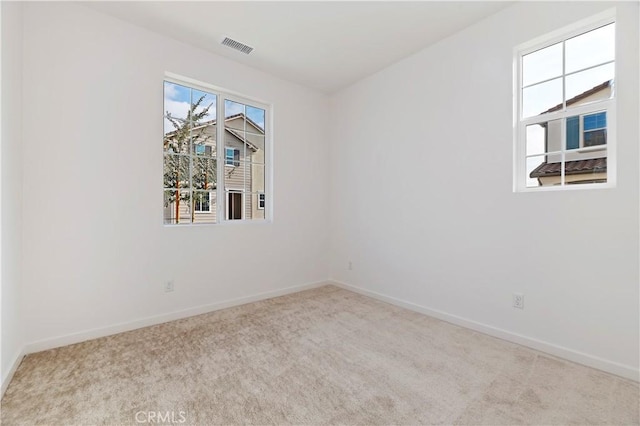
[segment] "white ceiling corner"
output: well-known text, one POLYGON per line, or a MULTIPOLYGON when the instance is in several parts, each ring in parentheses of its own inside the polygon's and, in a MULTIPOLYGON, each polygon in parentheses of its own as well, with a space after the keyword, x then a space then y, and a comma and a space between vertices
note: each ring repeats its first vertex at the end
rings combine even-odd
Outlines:
POLYGON ((182 2, 120 2, 98 1, 85 3, 89 7, 102 12, 280 77, 328 93, 335 92, 476 22, 512 4, 512 2, 485 1, 459 2, 442 1, 436 2, 357 1, 345 2, 182 2), (255 48, 249 56, 219 44, 226 36, 255 48))

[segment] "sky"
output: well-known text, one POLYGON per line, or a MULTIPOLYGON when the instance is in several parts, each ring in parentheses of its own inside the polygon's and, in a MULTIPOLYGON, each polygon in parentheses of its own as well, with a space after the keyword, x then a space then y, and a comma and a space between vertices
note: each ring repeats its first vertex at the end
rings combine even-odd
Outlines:
MULTIPOLYGON (((200 108, 195 112, 198 112, 210 105, 211 106, 203 121, 211 120, 216 118, 216 95, 165 81, 164 86, 164 115, 168 112, 175 118, 185 118, 190 108, 191 102, 196 102, 200 97, 205 96, 200 108)), ((243 113, 263 129, 265 125, 265 111, 262 109, 227 100, 225 100, 225 118, 238 113, 243 113)), ((165 133, 174 130, 173 126, 165 117, 164 122, 164 129, 165 133)))

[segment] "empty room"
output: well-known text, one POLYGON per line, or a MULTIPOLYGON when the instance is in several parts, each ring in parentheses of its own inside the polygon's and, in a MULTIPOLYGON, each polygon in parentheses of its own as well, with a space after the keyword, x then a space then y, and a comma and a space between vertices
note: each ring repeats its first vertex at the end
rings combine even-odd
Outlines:
POLYGON ((640 4, 636 1, 543 2, 527 1, 411 2, 188 2, 23 2, 1 1, 0 88, 0 251, 0 420, 3 425, 272 424, 321 425, 640 425, 640 4))

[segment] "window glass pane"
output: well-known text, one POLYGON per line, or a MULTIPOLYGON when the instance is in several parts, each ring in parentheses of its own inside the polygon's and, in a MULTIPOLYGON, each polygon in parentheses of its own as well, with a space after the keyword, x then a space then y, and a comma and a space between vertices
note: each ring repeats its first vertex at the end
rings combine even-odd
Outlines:
POLYGON ((265 136, 261 135, 247 134, 247 160, 256 163, 265 163, 265 136))
POLYGON ((215 158, 204 156, 197 156, 193 158, 193 173, 192 177, 193 181, 193 189, 202 190, 212 190, 216 188, 217 176, 217 164, 215 158))
POLYGON ((192 121, 196 124, 200 124, 208 122, 215 119, 216 115, 216 95, 214 94, 193 89, 192 92, 192 98, 191 103, 192 107, 192 121))
POLYGON ((188 122, 181 119, 176 119, 165 115, 164 119, 164 136, 163 140, 164 150, 167 152, 189 152, 183 150, 189 146, 184 144, 190 136, 190 126, 188 122))
POLYGON ((548 122, 538 124, 528 125, 526 129, 526 155, 529 156, 539 154, 543 154, 547 152, 546 147, 546 138, 548 122))
POLYGON ((247 105, 246 110, 247 117, 250 125, 247 129, 247 132, 255 133, 260 134, 264 134, 265 128, 265 111, 262 109, 254 107, 247 105))
POLYGON ((241 157, 245 157, 246 153, 247 145, 247 141, 246 137, 247 133, 241 130, 225 127, 225 143, 227 147, 232 147, 236 149, 241 157))
POLYGON ((566 91, 567 107, 577 106, 597 101, 608 99, 611 97, 611 87, 609 82, 613 80, 614 76, 615 68, 613 63, 612 63, 570 75, 566 77, 566 91))
POLYGON ((190 192, 188 191, 172 190, 164 190, 164 207, 163 211, 164 221, 165 224, 186 224, 191 223, 191 219, 190 192))
POLYGON ((563 143, 564 139, 562 134, 563 130, 562 119, 558 119, 527 126, 526 133, 526 154, 527 156, 560 151, 563 149, 563 143))
POLYGON ((165 81, 164 84, 164 112, 165 116, 183 120, 186 120, 190 109, 191 99, 191 89, 187 87, 178 84, 165 81))
POLYGON ((188 153, 190 149, 191 123, 189 119, 189 115, 191 100, 191 89, 177 84, 164 81, 164 136, 163 145, 165 152, 180 153, 188 153))
POLYGON ((247 181, 247 189, 253 192, 265 192, 265 166, 261 164, 247 163, 247 170, 249 171, 247 181))
POLYGON ((240 166, 241 158, 241 153, 240 149, 227 147, 225 150, 225 165, 231 167, 236 167, 240 166))
POLYGON ((247 163, 240 161, 237 166, 230 166, 226 165, 224 171, 224 188, 230 190, 234 190, 241 191, 245 189, 245 183, 248 179, 247 178, 248 169, 247 167, 247 163))
POLYGON ((215 146, 210 145, 206 144, 196 144, 198 145, 194 145, 194 153, 198 156, 215 157, 216 155, 215 146))
POLYGON ((522 98, 523 118, 539 115, 553 110, 562 109, 562 78, 558 78, 550 81, 525 88, 522 92, 522 98))
POLYGON ((235 115, 244 114, 245 112, 245 105, 241 103, 233 101, 226 99, 225 102, 225 118, 228 118, 235 115))
POLYGON ((537 156, 533 157, 526 157, 526 188, 536 187, 540 186, 539 180, 540 176, 544 176, 544 170, 547 165, 545 161, 546 156, 537 156))
POLYGON ((566 41, 565 49, 566 51, 566 72, 569 73, 606 62, 614 60, 615 56, 615 24, 610 24, 573 38, 566 41))
POLYGON ((192 223, 215 223, 217 211, 216 202, 216 193, 211 191, 194 191, 192 194, 192 206, 193 208, 192 223))
POLYGON ((211 211, 210 196, 210 192, 202 191, 194 191, 192 195, 193 206, 195 213, 208 213, 211 211))
MULTIPOLYGON (((168 123, 171 130, 165 131, 163 142, 163 150, 167 153, 176 153, 189 154, 191 143, 191 130, 189 122, 168 117, 164 117, 165 123, 168 123)), ((167 128, 165 124, 165 129, 167 128)))
POLYGON ((189 156, 169 154, 165 154, 164 159, 164 180, 163 184, 164 188, 189 188, 190 163, 189 156))
POLYGON ((562 42, 557 44, 547 47, 523 56, 522 61, 523 86, 527 86, 535 83, 562 75, 562 42))
POLYGON ((251 134, 260 135, 264 134, 265 124, 265 111, 262 109, 232 101, 226 100, 225 103, 225 124, 227 128, 244 132, 251 134))
POLYGON ((193 205, 194 209, 194 213, 192 219, 192 223, 203 224, 217 223, 217 217, 216 192, 205 192, 195 191, 193 194, 194 201, 193 205))
POLYGON ((607 129, 598 129, 600 130, 589 131, 585 131, 584 136, 584 146, 587 147, 601 145, 605 145, 607 142, 607 129))
POLYGON ((599 150, 595 152, 579 153, 572 153, 568 155, 565 164, 565 184, 570 185, 593 183, 605 183, 607 180, 607 157, 606 150, 599 150))
POLYGON ((193 128, 191 133, 192 139, 193 152, 197 155, 205 155, 211 157, 216 156, 216 125, 212 122, 208 122, 198 125, 193 128))
POLYGON ((579 148, 580 144, 580 116, 574 116, 572 117, 568 117, 566 123, 566 149, 575 149, 579 148))
MULTIPOLYGON (((241 103, 236 102, 226 99, 225 102, 225 119, 233 117, 241 117, 241 118, 245 116, 245 105, 241 103)), ((239 128, 244 129, 244 123, 241 127, 236 127, 239 128)))
MULTIPOLYGON (((265 219, 264 198, 263 196, 261 204, 260 199, 260 194, 256 193, 251 193, 246 195, 245 215, 245 219, 252 219, 256 220, 265 219)), ((264 194, 261 195, 264 196, 264 194)))
POLYGON ((597 129, 606 128, 606 112, 599 112, 601 113, 590 114, 584 116, 584 129, 585 131, 589 130, 593 130, 597 129))

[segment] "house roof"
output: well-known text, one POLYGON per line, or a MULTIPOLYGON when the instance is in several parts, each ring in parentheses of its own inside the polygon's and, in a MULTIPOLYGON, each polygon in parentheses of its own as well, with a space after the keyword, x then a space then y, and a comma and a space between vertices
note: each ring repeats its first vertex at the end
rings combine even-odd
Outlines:
MULTIPOLYGON (((243 118, 255 128, 257 129, 259 134, 264 134, 264 130, 257 124, 247 116, 244 115, 244 113, 238 113, 225 118, 225 122, 233 120, 237 118, 243 118)), ((197 129, 211 125, 215 125, 217 120, 213 119, 208 121, 202 122, 193 128, 197 129)), ((177 131, 173 130, 173 131, 168 132, 164 135, 170 135, 175 133, 177 131)), ((179 121, 186 121, 183 119, 174 118, 179 121)), ((242 130, 238 129, 236 130, 239 132, 242 130)))
MULTIPOLYGON (((596 93, 607 88, 612 84, 612 80, 608 80, 594 87, 567 100, 566 103, 567 106, 574 104, 596 93)), ((542 114, 553 112, 563 109, 563 103, 561 103, 541 113, 542 114)))
MULTIPOLYGON (((232 135, 250 147, 253 151, 257 151, 259 147, 247 140, 246 136, 241 135, 245 132, 239 129, 235 129, 224 126, 225 131, 232 135)), ((256 129, 258 130, 259 134, 264 134, 264 130, 247 116, 243 113, 238 113, 225 118, 225 122, 233 120, 239 118, 243 118, 256 129)), ((201 129, 208 126, 216 124, 216 118, 208 121, 200 123, 193 128, 193 130, 201 129)), ((169 132, 164 135, 165 138, 175 135, 177 131, 174 130, 169 132)))
MULTIPOLYGON (((589 174, 594 173, 606 172, 607 168, 607 157, 600 158, 570 161, 565 162, 565 175, 589 174)), ((560 176, 562 163, 547 163, 545 162, 532 171, 529 176, 532 178, 555 176, 560 176)))

